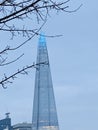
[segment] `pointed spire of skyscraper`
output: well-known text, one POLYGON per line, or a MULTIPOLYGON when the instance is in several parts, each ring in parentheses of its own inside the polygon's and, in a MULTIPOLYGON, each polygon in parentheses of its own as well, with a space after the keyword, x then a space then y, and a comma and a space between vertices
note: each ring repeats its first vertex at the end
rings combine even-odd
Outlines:
MULTIPOLYGON (((33 112, 32 129, 35 130, 57 130, 59 129, 57 115, 55 101, 53 89, 52 80, 51 75, 50 68, 49 64, 41 64, 39 66, 38 64, 36 71, 35 84, 34 99, 33 108, 33 112)), ((48 62, 49 63, 48 52, 47 50, 45 37, 44 35, 40 35, 39 42, 37 57, 37 63, 46 62, 48 62)))
POLYGON ((41 46, 45 46, 46 44, 46 39, 44 33, 41 33, 39 39, 39 45, 41 46))

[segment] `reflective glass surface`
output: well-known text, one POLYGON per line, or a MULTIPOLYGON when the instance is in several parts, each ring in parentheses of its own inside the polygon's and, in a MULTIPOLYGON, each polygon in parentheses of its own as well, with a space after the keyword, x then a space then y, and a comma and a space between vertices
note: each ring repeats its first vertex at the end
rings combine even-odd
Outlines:
POLYGON ((54 95, 52 81, 51 75, 49 62, 47 49, 46 44, 45 37, 43 36, 41 36, 39 40, 38 50, 37 59, 37 63, 40 63, 45 62, 45 64, 41 64, 37 66, 36 67, 35 85, 34 95, 33 112, 32 129, 35 130, 58 130, 58 122, 56 108, 54 95))

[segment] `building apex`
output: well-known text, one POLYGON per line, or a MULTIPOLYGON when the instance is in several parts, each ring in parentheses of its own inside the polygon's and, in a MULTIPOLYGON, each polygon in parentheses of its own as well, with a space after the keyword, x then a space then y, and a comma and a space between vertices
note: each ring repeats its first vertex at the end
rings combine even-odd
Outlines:
POLYGON ((44 46, 46 45, 46 39, 44 33, 41 33, 39 39, 39 45, 44 46))
POLYGON ((6 114, 5 112, 6 118, 9 118, 9 114, 10 114, 8 111, 6 114))

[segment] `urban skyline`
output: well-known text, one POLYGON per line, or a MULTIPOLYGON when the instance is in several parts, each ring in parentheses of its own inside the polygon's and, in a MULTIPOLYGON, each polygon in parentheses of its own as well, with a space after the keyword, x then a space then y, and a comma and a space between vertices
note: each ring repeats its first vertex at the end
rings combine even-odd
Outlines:
MULTIPOLYGON (((60 34, 64 35, 62 37, 54 38, 47 38, 47 44, 50 62, 51 64, 52 80, 53 78, 55 97, 56 95, 56 100, 60 130, 66 130, 64 129, 71 130, 98 130, 98 100, 97 102, 98 96, 98 16, 98 0, 89 1, 91 0, 71 0, 69 5, 71 10, 73 9, 82 3, 83 5, 77 12, 73 13, 64 13, 55 15, 54 13, 48 20, 46 24, 43 28, 43 32, 48 35, 53 35, 60 34)), ((11 112, 12 123, 14 124, 20 122, 26 122, 24 121, 31 122, 32 120, 32 105, 33 107, 32 99, 34 95, 32 93, 34 85, 35 69, 30 72, 28 76, 24 76, 20 75, 13 84, 9 85, 6 90, 0 89, 0 101, 3 105, 0 105, 0 112, 1 110, 0 116, 1 120, 4 116, 4 112, 11 112)), ((19 61, 14 64, 17 66, 20 64, 20 66, 27 65, 27 63, 31 63, 36 61, 36 54, 38 39, 38 37, 35 37, 23 48, 19 50, 19 54, 24 49, 24 51, 26 58, 19 61), (32 59, 28 57, 32 57, 32 59)), ((19 39, 17 38, 12 41, 10 40, 6 41, 6 36, 8 40, 8 35, 1 34, 2 39, 1 44, 6 43, 10 43, 15 44, 17 39, 17 42, 21 42, 25 39, 19 39)), ((13 68, 11 64, 8 71, 6 68, 1 70, 2 72, 11 73, 15 70, 17 70, 17 67, 13 68)), ((10 58, 13 58, 12 54, 10 58)))

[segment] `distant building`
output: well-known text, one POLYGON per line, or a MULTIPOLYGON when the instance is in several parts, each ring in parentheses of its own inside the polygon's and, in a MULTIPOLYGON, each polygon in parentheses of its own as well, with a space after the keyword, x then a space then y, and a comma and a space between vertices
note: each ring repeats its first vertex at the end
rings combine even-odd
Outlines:
POLYGON ((0 130, 31 130, 32 128, 32 124, 30 123, 19 123, 12 126, 11 123, 11 118, 9 118, 9 114, 11 113, 6 113, 6 118, 5 118, 1 120, 0 121, 0 130))
POLYGON ((0 130, 12 130, 11 123, 11 118, 9 118, 9 114, 11 113, 6 113, 6 118, 1 120, 0 121, 0 130))
POLYGON ((17 124, 16 124, 12 126, 13 128, 13 130, 31 130, 32 126, 32 124, 30 123, 19 123, 17 124))

